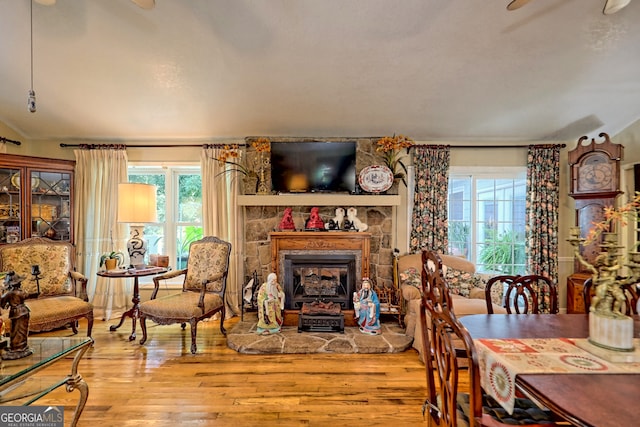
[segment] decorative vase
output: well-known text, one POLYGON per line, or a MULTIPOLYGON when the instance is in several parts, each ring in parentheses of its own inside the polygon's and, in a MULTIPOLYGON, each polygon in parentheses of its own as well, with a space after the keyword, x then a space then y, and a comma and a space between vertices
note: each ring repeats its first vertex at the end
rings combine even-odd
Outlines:
POLYGON ((243 188, 242 186, 243 192, 243 194, 248 195, 255 195, 257 190, 258 178, 255 176, 245 176, 242 180, 243 188))
POLYGON ((400 180, 399 178, 394 178, 393 182, 390 188, 384 192, 385 194, 390 195, 395 195, 399 194, 399 190, 400 180))

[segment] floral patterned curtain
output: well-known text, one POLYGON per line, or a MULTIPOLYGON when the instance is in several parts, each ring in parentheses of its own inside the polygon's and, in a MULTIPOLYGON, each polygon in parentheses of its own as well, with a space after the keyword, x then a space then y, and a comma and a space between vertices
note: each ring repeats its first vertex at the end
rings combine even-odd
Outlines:
MULTIPOLYGON (((559 161, 561 145, 533 145, 528 148, 527 167, 526 227, 525 232, 526 240, 527 272, 547 277, 557 283, 558 277, 558 222, 559 200, 559 161)), ((548 295, 541 295, 541 311, 546 312, 549 308, 548 295)))
POLYGON ((414 207, 412 217, 412 227, 410 239, 410 251, 414 253, 425 248, 442 253, 447 253, 448 244, 447 231, 447 216, 448 181, 450 158, 450 146, 416 145, 413 152, 413 162, 415 169, 415 175, 414 207))

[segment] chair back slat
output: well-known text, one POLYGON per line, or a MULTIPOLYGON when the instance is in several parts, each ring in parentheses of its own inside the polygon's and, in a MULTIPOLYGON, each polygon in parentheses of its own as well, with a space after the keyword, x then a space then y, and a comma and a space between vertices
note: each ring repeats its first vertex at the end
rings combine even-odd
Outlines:
POLYGON ((508 314, 536 314, 545 313, 556 314, 559 312, 557 283, 546 277, 541 275, 501 275, 490 278, 485 288, 485 298, 487 305, 487 310, 489 314, 493 314, 493 308, 491 302, 491 296, 492 288, 499 286, 504 287, 503 306, 506 310, 508 314))

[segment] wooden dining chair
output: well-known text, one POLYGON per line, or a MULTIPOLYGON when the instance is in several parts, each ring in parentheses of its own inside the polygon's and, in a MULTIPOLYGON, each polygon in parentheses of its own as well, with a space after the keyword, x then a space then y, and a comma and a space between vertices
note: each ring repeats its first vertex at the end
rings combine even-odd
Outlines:
POLYGON ((489 314, 493 314, 493 310, 491 304, 491 295, 493 286, 503 286, 504 290, 503 305, 508 314, 537 314, 544 313, 557 314, 559 311, 557 284, 549 278, 539 275, 528 275, 516 276, 502 275, 491 278, 487 283, 485 290, 485 299, 487 302, 487 310, 489 314))
POLYGON ((480 426, 493 427, 510 425, 547 426, 555 426, 554 416, 551 411, 541 409, 531 400, 520 397, 516 398, 516 408, 511 415, 495 401, 484 393, 480 384, 480 371, 477 352, 470 334, 458 321, 455 316, 446 306, 436 307, 428 304, 427 309, 431 318, 432 325, 431 332, 424 340, 429 346, 429 350, 425 350, 425 361, 431 357, 429 366, 434 365, 433 369, 427 368, 427 398, 423 407, 423 413, 428 409, 428 425, 445 427, 480 426), (468 371, 469 392, 461 392, 461 372, 468 371), (459 355, 460 342, 464 347, 466 357, 462 359, 459 355))
POLYGON ((452 311, 451 298, 444 276, 439 255, 430 251, 423 251, 423 273, 420 316, 423 351, 426 375, 427 395, 422 407, 423 416, 427 417, 428 425, 451 427, 468 426, 490 426, 494 427, 515 424, 534 425, 543 424, 553 426, 551 413, 540 409, 528 399, 518 398, 518 407, 527 409, 514 411, 514 415, 509 415, 497 403, 483 393, 481 388, 477 354, 471 337, 464 327, 458 321, 452 311), (460 371, 468 369, 470 390, 467 394, 459 391, 460 371))
MULTIPOLYGON (((637 288, 637 284, 624 284, 620 286, 626 298, 625 305, 622 313, 629 315, 638 315, 638 301, 639 297, 637 288)), ((590 310, 592 296, 595 290, 592 278, 588 278, 583 285, 583 295, 585 311, 588 314, 590 310)))

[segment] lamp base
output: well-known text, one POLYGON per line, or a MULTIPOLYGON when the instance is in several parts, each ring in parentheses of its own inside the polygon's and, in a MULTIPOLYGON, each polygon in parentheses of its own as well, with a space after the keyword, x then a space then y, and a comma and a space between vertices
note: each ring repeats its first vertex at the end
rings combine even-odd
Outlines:
POLYGON ((145 266, 145 257, 148 245, 143 235, 144 226, 140 225, 130 225, 130 238, 127 243, 127 247, 129 256, 130 267, 136 267, 145 266))

